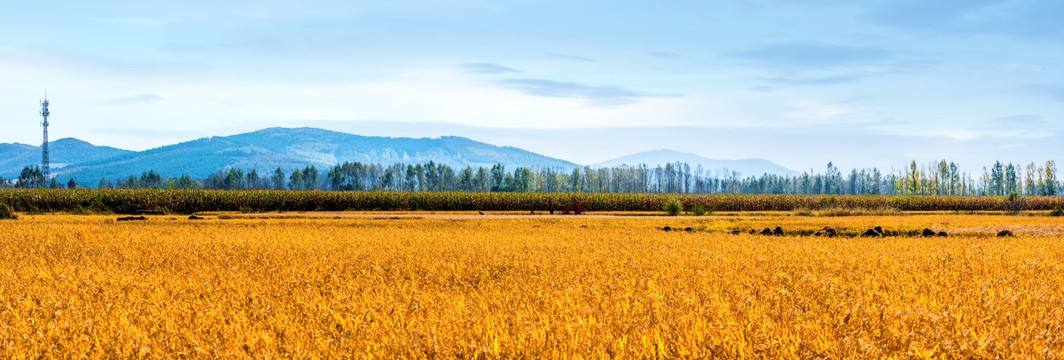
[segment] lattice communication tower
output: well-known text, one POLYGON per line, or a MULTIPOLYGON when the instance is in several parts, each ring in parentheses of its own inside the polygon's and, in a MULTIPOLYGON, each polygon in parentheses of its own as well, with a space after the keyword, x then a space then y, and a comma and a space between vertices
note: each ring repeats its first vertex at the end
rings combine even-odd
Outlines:
POLYGON ((49 108, 49 102, 45 95, 45 99, 40 102, 42 107, 40 114, 43 118, 42 124, 43 130, 42 157, 42 168, 41 170, 45 179, 48 179, 50 175, 50 171, 48 142, 48 116, 50 115, 49 108))

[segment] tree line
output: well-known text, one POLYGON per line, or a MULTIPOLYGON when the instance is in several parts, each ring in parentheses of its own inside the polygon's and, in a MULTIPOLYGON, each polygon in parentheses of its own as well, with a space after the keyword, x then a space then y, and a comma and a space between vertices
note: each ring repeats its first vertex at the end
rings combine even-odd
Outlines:
MULTIPOLYGON (((978 173, 963 172, 956 163, 942 160, 923 164, 911 161, 906 168, 884 172, 875 168, 853 169, 845 173, 830 161, 822 172, 809 170, 793 176, 767 174, 745 177, 736 171, 710 170, 680 162, 651 167, 645 164, 597 168, 581 167, 566 171, 553 168, 535 168, 519 167, 511 171, 501 164, 485 167, 456 168, 430 161, 424 164, 397 164, 387 165, 344 162, 321 172, 314 166, 286 170, 278 168, 271 172, 259 173, 257 169, 246 170, 233 168, 215 172, 202 179, 194 179, 188 175, 165 177, 151 170, 136 176, 114 179, 100 179, 96 188, 132 188, 372 191, 439 192, 534 192, 744 194, 847 194, 999 196, 1012 194, 1032 196, 1062 195, 1055 162, 1019 164, 997 162, 978 173)), ((38 167, 25 167, 17 179, 7 180, 0 178, 0 187, 42 188, 79 187, 74 179, 69 179, 63 187, 57 178, 46 180, 38 167)))

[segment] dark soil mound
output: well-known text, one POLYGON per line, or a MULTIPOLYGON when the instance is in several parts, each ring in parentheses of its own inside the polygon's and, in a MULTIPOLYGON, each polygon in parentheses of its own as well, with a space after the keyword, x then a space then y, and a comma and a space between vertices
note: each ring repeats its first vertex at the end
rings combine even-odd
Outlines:
POLYGON ((884 235, 881 231, 881 228, 877 226, 878 227, 872 228, 871 228, 867 230, 860 235, 863 237, 881 237, 884 235))

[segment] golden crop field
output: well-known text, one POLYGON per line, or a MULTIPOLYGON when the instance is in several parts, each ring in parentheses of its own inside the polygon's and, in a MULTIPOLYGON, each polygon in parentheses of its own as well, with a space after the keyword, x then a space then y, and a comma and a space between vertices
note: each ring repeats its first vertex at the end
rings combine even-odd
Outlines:
POLYGON ((16 220, 0 220, 0 357, 7 358, 457 358, 854 358, 1061 358, 1064 349, 1064 220, 1041 216, 935 215, 827 217, 721 215, 695 218, 581 216, 559 217, 319 214, 311 217, 264 218, 238 215, 197 220, 153 215, 146 221, 114 222, 115 216, 25 215, 16 220), (948 237, 897 236, 881 238, 750 235, 747 231, 780 225, 789 233, 810 232, 829 224, 847 235, 875 225, 902 233, 928 228, 950 232, 948 237), (1015 231, 1016 237, 999 238, 992 235, 1001 228, 1015 231), (663 226, 694 231, 661 231, 663 226))

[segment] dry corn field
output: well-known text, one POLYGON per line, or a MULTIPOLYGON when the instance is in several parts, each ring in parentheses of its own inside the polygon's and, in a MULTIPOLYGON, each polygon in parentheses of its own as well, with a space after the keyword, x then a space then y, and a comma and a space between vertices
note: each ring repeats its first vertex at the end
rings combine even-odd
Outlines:
POLYGON ((341 214, 310 218, 208 217, 204 220, 152 215, 145 221, 115 221, 113 216, 25 215, 16 220, 0 220, 0 358, 341 358, 813 358, 1064 358, 1064 222, 1059 218, 1040 216, 933 215, 824 217, 714 215, 706 217, 389 216, 341 214), (929 228, 950 233, 948 237, 891 236, 880 238, 849 237, 874 225, 904 233, 929 228), (789 234, 807 233, 830 224, 845 236, 831 238, 789 234), (788 234, 783 236, 751 235, 748 231, 780 225, 788 234), (1000 238, 993 235, 1004 228, 1017 236, 1000 238), (692 231, 661 231, 664 226, 692 231))

